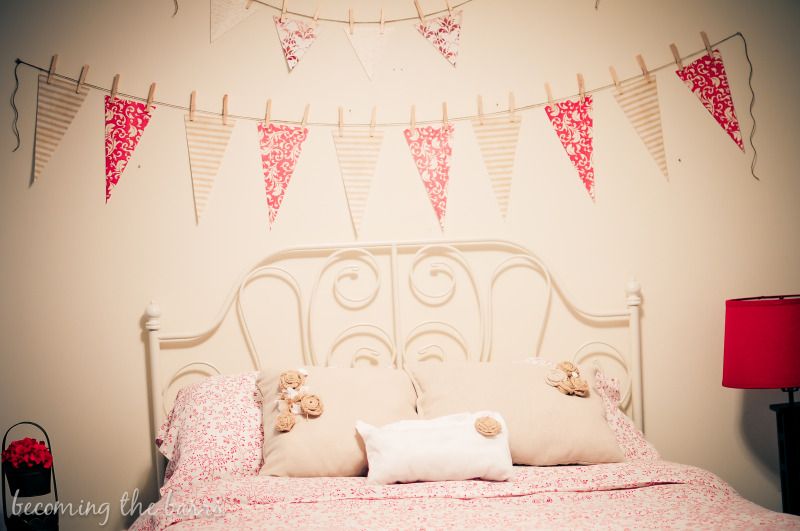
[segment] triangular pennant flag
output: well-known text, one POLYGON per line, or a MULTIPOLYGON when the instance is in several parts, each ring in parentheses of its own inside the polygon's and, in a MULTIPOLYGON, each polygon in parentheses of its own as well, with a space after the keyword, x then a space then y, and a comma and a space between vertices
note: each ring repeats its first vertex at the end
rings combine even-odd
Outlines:
POLYGON ((247 6, 248 0, 211 0, 210 5, 210 41, 213 42, 229 30, 246 19, 257 11, 257 3, 254 2, 247 6))
POLYGON ((482 156, 491 181, 492 188, 495 194, 502 217, 505 219, 508 209, 511 184, 516 150, 519 134, 521 120, 518 116, 513 120, 508 116, 499 116, 495 117, 484 117, 481 125, 481 118, 473 118, 472 123, 482 156))
POLYGON ((382 31, 380 27, 358 27, 351 33, 348 27, 343 28, 359 60, 363 67, 368 78, 372 79, 374 71, 375 65, 378 61, 385 47, 386 37, 390 32, 390 28, 385 27, 382 31))
MULTIPOLYGON (((124 99, 119 97, 113 98, 107 95, 105 99, 105 131, 106 203, 110 200, 112 189, 116 186, 151 117, 151 113, 145 103, 124 99)), ((151 110, 156 107, 151 106, 151 110)))
POLYGON ((195 115, 193 121, 187 113, 185 117, 185 126, 195 206, 196 221, 199 222, 206 207, 219 169, 236 122, 228 117, 224 125, 219 117, 195 115))
POLYGON ((664 176, 668 178, 668 170, 665 152, 662 129, 656 77, 652 75, 649 80, 643 77, 636 78, 620 84, 620 90, 614 92, 614 96, 619 105, 631 123, 664 176))
POLYGON ((685 67, 676 71, 678 76, 700 100, 705 107, 740 148, 744 152, 744 147, 739 124, 735 111, 728 79, 719 50, 713 50, 712 54, 706 54, 685 67))
POLYGON ((461 29, 462 11, 459 11, 419 23, 416 26, 419 32, 455 67, 459 51, 461 29))
POLYGON ((36 122, 34 148, 34 181, 38 180, 76 114, 82 105, 88 93, 88 87, 83 84, 77 93, 77 84, 53 76, 50 83, 47 82, 47 74, 39 74, 36 122))
POLYGON ((304 127, 294 127, 282 124, 271 123, 266 126, 262 123, 258 123, 259 140, 269 214, 270 228, 274 222, 301 153, 302 147, 308 135, 308 129, 304 127))
POLYGON ((317 38, 318 29, 315 24, 308 24, 301 20, 286 17, 274 16, 274 21, 283 52, 290 72, 296 66, 317 38))
POLYGON ((454 130, 453 125, 449 123, 438 128, 429 126, 421 128, 409 129, 404 129, 404 135, 421 178, 442 230, 444 229, 447 201, 447 192, 452 151, 450 140, 454 130))
POLYGON ((595 199, 594 186, 595 182, 594 171, 592 164, 592 151, 593 120, 590 115, 592 108, 592 97, 587 95, 583 100, 568 100, 545 106, 546 113, 570 160, 578 172, 579 176, 591 198, 595 199))
POLYGON ((380 152, 383 139, 383 131, 366 128, 347 128, 341 133, 335 129, 332 133, 349 207, 351 218, 356 236, 358 236, 372 181, 380 152))

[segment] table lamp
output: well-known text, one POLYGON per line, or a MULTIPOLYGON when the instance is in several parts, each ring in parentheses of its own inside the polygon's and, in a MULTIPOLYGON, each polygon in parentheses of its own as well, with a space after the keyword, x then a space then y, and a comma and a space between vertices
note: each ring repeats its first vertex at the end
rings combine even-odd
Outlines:
POLYGON ((722 386, 731 388, 754 389, 781 389, 788 393, 788 403, 772 404, 769 408, 776 412, 777 422, 783 511, 787 513, 800 514, 800 402, 794 402, 794 392, 800 388, 800 295, 783 295, 726 300, 723 376, 722 386))

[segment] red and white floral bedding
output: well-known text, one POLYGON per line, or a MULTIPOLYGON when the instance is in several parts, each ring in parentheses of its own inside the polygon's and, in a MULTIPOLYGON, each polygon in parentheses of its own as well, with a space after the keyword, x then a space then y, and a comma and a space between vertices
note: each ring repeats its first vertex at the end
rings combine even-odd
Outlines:
POLYGON ((728 485, 712 473, 695 467, 658 460, 636 460, 622 463, 585 466, 515 467, 515 478, 508 482, 464 481, 420 483, 382 486, 368 484, 364 477, 336 478, 291 478, 260 476, 195 483, 189 488, 172 491, 138 519, 131 530, 189 529, 397 529, 448 528, 458 529, 651 528, 800 529, 800 517, 769 511, 742 498, 728 485))

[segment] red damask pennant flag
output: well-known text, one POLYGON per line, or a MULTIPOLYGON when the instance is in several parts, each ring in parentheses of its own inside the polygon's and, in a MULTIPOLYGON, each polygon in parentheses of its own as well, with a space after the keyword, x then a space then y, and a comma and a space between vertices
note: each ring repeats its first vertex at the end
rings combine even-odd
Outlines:
POLYGON ((438 128, 429 126, 421 128, 409 129, 404 129, 404 135, 415 163, 441 227, 443 231, 447 202, 447 192, 452 151, 450 140, 454 131, 453 125, 449 123, 438 128))
POLYGON ((592 159, 593 147, 592 143, 593 131, 593 120, 591 116, 592 106, 592 96, 587 96, 582 100, 568 100, 545 106, 546 113, 570 160, 578 172, 579 176, 591 198, 595 199, 594 185, 595 181, 592 159))
POLYGON ((713 54, 706 54, 685 67, 675 71, 678 76, 700 100, 705 107, 739 147, 744 152, 744 148, 739 123, 735 111, 729 83, 721 55, 719 50, 713 50, 713 54))
POLYGON ((416 26, 418 30, 442 55, 442 56, 455 67, 459 51, 462 17, 462 11, 458 11, 451 14, 418 23, 416 26))
POLYGON ((117 97, 113 98, 107 95, 105 99, 105 150, 106 182, 106 204, 110 199, 112 190, 119 182, 121 175, 138 143, 144 130, 149 123, 153 106, 148 110, 146 104, 117 97))
POLYGON ((286 17, 274 16, 274 21, 283 52, 290 72, 296 66, 316 39, 318 30, 315 24, 309 24, 303 21, 286 17))
POLYGON ((274 222, 301 153, 302 147, 308 135, 308 129, 304 127, 294 127, 282 124, 271 123, 266 126, 262 123, 258 123, 259 140, 269 213, 269 221, 270 229, 274 222))

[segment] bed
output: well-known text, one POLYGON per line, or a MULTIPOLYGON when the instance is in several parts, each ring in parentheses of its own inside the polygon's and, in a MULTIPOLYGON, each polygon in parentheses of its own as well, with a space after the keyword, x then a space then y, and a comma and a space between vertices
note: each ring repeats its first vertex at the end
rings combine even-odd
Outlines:
POLYGON ((168 333, 161 330, 161 310, 154 301, 147 306, 145 322, 156 479, 162 498, 138 518, 131 529, 249 529, 594 528, 800 528, 799 517, 771 512, 744 499, 714 474, 695 467, 664 461, 644 437, 640 322, 643 299, 640 283, 629 279, 611 311, 589 311, 578 303, 544 261, 520 245, 504 241, 426 241, 349 244, 291 248, 254 263, 235 283, 214 319, 197 332, 168 333), (486 407, 474 424, 496 415, 495 433, 471 433, 468 446, 494 444, 509 456, 502 480, 466 479, 479 460, 436 445, 403 444, 397 432, 379 431, 388 419, 428 434, 433 418, 486 407), (374 428, 394 442, 401 462, 377 460, 390 452, 353 427, 353 419, 373 418, 374 428), (314 385, 326 407, 310 415, 294 398, 297 389, 311 395, 307 385, 314 385), (428 481, 409 481, 409 466, 428 481), (284 383, 288 373, 301 379, 296 387, 284 383), (276 420, 289 416, 292 424, 284 431, 276 420), (416 454, 410 465, 404 452, 412 446, 416 454), (242 348, 231 348, 231 337, 242 338, 242 348), (435 480, 450 465, 448 481, 435 480), (388 472, 388 480, 376 484, 379 472, 388 472), (215 339, 230 336, 223 349, 215 339))

